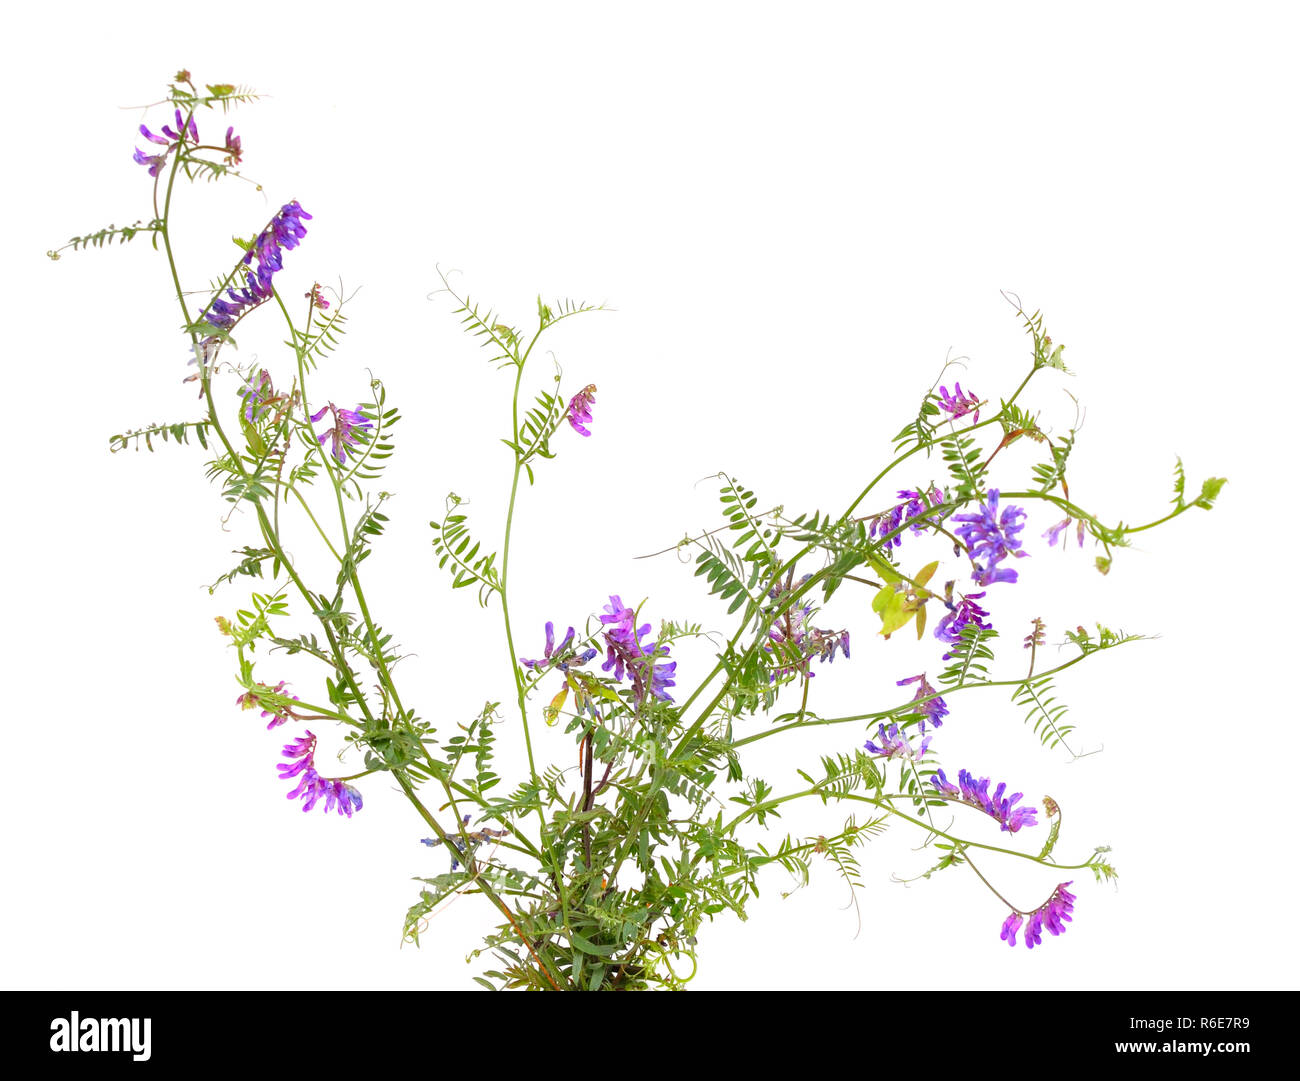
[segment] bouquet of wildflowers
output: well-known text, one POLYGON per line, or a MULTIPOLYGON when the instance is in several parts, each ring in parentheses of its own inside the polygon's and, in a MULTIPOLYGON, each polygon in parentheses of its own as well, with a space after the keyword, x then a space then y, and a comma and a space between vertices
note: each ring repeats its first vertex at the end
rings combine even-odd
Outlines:
MULTIPOLYGON (((1068 669, 1142 637, 1103 627, 1063 629, 1054 637, 1041 618, 1016 628, 1000 620, 999 599, 1018 587, 1021 561, 1051 547, 1089 548, 1101 576, 1136 534, 1215 503, 1222 478, 1189 488, 1179 462, 1170 509, 1136 525, 1108 520, 1067 482, 1080 424, 1056 432, 1034 410, 1032 384, 1041 373, 1069 371, 1041 316, 1009 297, 1028 337, 1026 374, 1005 396, 940 375, 912 404, 884 465, 855 480, 842 505, 827 511, 766 504, 732 474, 719 474, 719 522, 665 550, 688 562, 714 605, 695 623, 637 596, 635 582, 611 583, 605 597, 550 596, 557 619, 537 628, 512 625, 511 532, 538 470, 573 442, 601 438, 597 385, 570 385, 542 357, 558 326, 600 307, 575 301, 542 302, 523 324, 474 301, 444 276, 438 292, 506 379, 510 423, 494 446, 505 444, 511 491, 499 544, 477 533, 459 496, 449 495, 430 523, 433 560, 452 589, 471 592, 500 631, 514 683, 489 690, 482 711, 457 723, 434 722, 438 708, 403 697, 400 649, 368 604, 363 572, 388 524, 381 481, 401 416, 375 377, 363 402, 330 391, 330 367, 342 361, 347 299, 309 276, 312 214, 295 198, 255 224, 204 288, 180 280, 174 234, 188 182, 238 177, 245 148, 225 114, 257 96, 233 84, 200 85, 184 70, 169 84, 162 127, 141 124, 135 152, 150 218, 71 239, 61 251, 149 237, 166 263, 190 357, 182 380, 197 416, 114 434, 109 449, 195 442, 210 455, 205 472, 247 529, 234 566, 220 569, 210 590, 232 597, 216 621, 239 685, 231 703, 283 737, 278 773, 288 801, 305 812, 350 819, 393 791, 409 802, 438 865, 420 879, 402 930, 414 944, 453 897, 481 897, 487 926, 479 982, 491 988, 584 989, 683 988, 695 973, 705 926, 726 912, 742 916, 774 864, 803 882, 820 867, 859 887, 863 848, 887 828, 914 831, 919 878, 954 869, 988 886, 990 934, 1031 949, 1067 930, 1084 884, 1116 877, 1108 848, 1063 838, 1061 805, 1024 796, 1033 779, 1001 777, 993 747, 982 761, 943 762, 943 727, 959 720, 965 691, 999 687, 1048 750, 1078 754, 1055 681, 1068 669), (924 672, 895 671, 896 696, 842 716, 819 713, 816 688, 848 666, 890 667, 891 638, 914 634, 933 654, 924 672), (748 764, 750 745, 825 728, 824 751, 779 777, 759 777, 748 764), (248 318, 280 321, 287 352, 271 365, 240 363, 237 344, 248 318), (1042 871, 1035 896, 1010 896, 993 870, 999 860, 1027 861, 1042 871), (783 809, 799 802, 822 808, 834 823, 812 837, 779 830, 783 809), (284 540, 290 519, 313 538, 329 571, 321 577, 284 540), (534 752, 538 725, 563 729, 573 751, 553 762, 534 752), (1015 443, 1034 447, 1028 475, 1003 476, 1000 454, 1015 443), (295 686, 276 669, 289 656, 317 666, 319 679, 295 686), (498 774, 501 741, 520 744, 527 764, 518 777, 498 774), (344 746, 347 770, 326 767, 321 742, 344 746), (709 642, 710 662, 690 667, 684 643, 709 642)), ((270 783, 266 768, 251 766, 242 784, 270 783)))

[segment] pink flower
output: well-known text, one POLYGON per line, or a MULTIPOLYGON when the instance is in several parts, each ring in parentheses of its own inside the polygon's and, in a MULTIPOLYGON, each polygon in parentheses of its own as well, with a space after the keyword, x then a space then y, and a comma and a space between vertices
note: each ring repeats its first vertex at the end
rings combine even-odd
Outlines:
POLYGON ((585 437, 589 437, 591 433, 584 425, 592 421, 591 405, 593 405, 596 386, 592 384, 582 389, 570 400, 566 416, 572 428, 585 437))

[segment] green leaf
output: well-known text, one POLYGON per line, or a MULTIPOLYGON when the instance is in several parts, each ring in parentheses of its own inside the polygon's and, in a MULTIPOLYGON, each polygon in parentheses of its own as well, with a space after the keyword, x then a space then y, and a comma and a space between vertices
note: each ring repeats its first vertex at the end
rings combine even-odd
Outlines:
POLYGON ((572 930, 569 936, 574 947, 582 952, 599 957, 611 957, 617 947, 613 945, 602 946, 595 944, 577 932, 572 930))

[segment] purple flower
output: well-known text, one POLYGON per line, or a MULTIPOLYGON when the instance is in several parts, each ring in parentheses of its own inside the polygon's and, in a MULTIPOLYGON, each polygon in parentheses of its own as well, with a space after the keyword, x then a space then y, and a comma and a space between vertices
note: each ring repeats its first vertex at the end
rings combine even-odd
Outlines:
POLYGON ((926 736, 918 749, 914 750, 911 746, 906 734, 901 734, 897 724, 892 725, 887 729, 882 722, 878 728, 878 737, 881 741, 879 746, 869 739, 863 746, 875 754, 884 756, 889 759, 904 758, 911 760, 920 760, 927 751, 933 736, 926 736))
POLYGON ((539 672, 554 665, 567 673, 569 665, 581 665, 597 656, 599 651, 592 647, 575 656, 566 656, 575 636, 575 629, 570 625, 564 639, 557 648, 554 641, 554 624, 549 621, 545 624, 546 642, 543 658, 539 660, 520 659, 520 663, 539 672))
POLYGON ((594 401, 596 386, 592 384, 587 386, 573 396, 569 403, 566 416, 572 428, 584 437, 589 437, 591 433, 584 425, 592 421, 591 407, 594 401))
MULTIPOLYGON (((176 131, 165 125, 161 130, 163 135, 173 142, 178 142, 187 137, 193 142, 198 143, 199 137, 196 124, 192 114, 187 121, 182 118, 181 112, 178 107, 175 111, 176 131)), ((158 138, 150 136, 141 124, 141 131, 153 141, 160 142, 158 138)))
POLYGON ((951 415, 952 419, 958 419, 973 411, 973 423, 978 423, 979 417, 979 411, 977 407, 979 403, 978 395, 964 393, 958 381, 955 385, 955 395, 950 395, 946 387, 940 386, 940 395, 939 408, 951 415))
MULTIPOLYGON (((1054 547, 1061 534, 1074 520, 1068 516, 1064 520, 1052 526, 1042 534, 1043 538, 1047 539, 1050 546, 1054 547)), ((1081 518, 1077 524, 1077 538, 1079 547, 1083 547, 1085 530, 1085 522, 1081 518)), ((1067 546, 1063 543, 1062 548, 1067 546)))
MULTIPOLYGON (((1066 930, 1063 923, 1072 921, 1072 913, 1076 897, 1066 889, 1073 881, 1058 885, 1045 903, 1028 915, 1028 921, 1025 927, 1025 946, 1030 949, 1042 944, 1041 932, 1045 927, 1052 936, 1058 936, 1066 930)), ((1016 942, 1015 936, 1023 921, 1020 914, 1012 912, 1002 924, 1001 939, 1014 948, 1016 942)))
MULTIPOLYGON (((934 632, 934 637, 951 644, 956 644, 962 640, 962 630, 968 625, 973 625, 979 629, 992 630, 991 623, 986 622, 989 613, 976 603, 987 594, 982 592, 964 595, 955 605, 950 599, 945 601, 949 611, 940 621, 934 632)), ((941 658, 946 661, 954 655, 954 651, 950 651, 941 658)))
POLYGON ((138 148, 134 150, 133 159, 137 164, 148 166, 149 176, 157 178, 167 159, 167 154, 155 155, 147 155, 138 148))
POLYGON ((321 799, 325 799, 325 812, 336 809, 339 814, 350 818, 353 812, 362 809, 363 804, 360 792, 341 780, 320 777, 314 767, 315 736, 308 730, 305 735, 284 746, 282 750, 283 756, 295 761, 291 764, 281 764, 277 766, 282 779, 301 778, 296 788, 289 792, 286 798, 304 800, 302 811, 311 811, 321 799))
POLYGON ((990 489, 987 503, 981 505, 979 513, 958 514, 953 516, 952 521, 963 523, 954 530, 967 546, 975 566, 972 576, 978 585, 985 586, 1002 581, 1013 583, 1017 581, 1017 571, 998 568, 998 564, 1009 555, 1020 559, 1028 554, 1022 550, 1019 535, 1024 525, 1026 514, 1023 509, 1009 505, 998 512, 999 490, 990 489))
POLYGON ((250 423, 260 420, 270 412, 270 403, 278 399, 269 374, 265 369, 260 369, 255 377, 248 381, 236 391, 245 400, 244 418, 250 423))
POLYGON ((258 262, 257 269, 246 271, 243 288, 228 287, 225 298, 217 297, 203 314, 203 318, 213 327, 229 331, 248 310, 261 304, 274 294, 272 283, 273 275, 283 267, 283 251, 295 248, 307 233, 302 221, 312 219, 295 200, 282 208, 255 240, 242 259, 244 266, 251 266, 254 257, 258 262))
POLYGON ((957 800, 982 811, 999 821, 1004 832, 1016 833, 1022 828, 1036 825, 1037 810, 1032 807, 1015 807, 1022 797, 1023 793, 1016 793, 1004 798, 1007 785, 1001 782, 992 795, 988 794, 989 778, 981 778, 978 782, 968 770, 960 770, 958 775, 959 787, 951 784, 941 768, 930 780, 938 792, 946 798, 957 800))
POLYGON ((317 439, 323 445, 327 439, 331 440, 332 455, 340 465, 346 464, 346 446, 356 446, 359 438, 355 429, 365 430, 372 427, 372 422, 358 412, 339 408, 329 403, 310 417, 313 423, 318 422, 328 410, 332 413, 334 424, 317 439))
MULTIPOLYGON (((458 835, 448 835, 448 840, 458 854, 452 857, 450 870, 454 872, 460 867, 460 859, 465 859, 467 838, 471 849, 476 848, 481 844, 494 838, 505 836, 508 831, 485 828, 466 834, 464 838, 458 835)), ((442 843, 441 838, 422 838, 421 843, 432 848, 442 843)), ((465 814, 460 824, 461 832, 470 823, 471 814, 465 814)))
MULTIPOLYGON (((292 701, 300 701, 297 695, 290 696, 286 695, 286 683, 282 680, 274 687, 264 684, 258 684, 256 688, 239 696, 236 701, 244 709, 251 709, 263 705, 261 694, 267 692, 286 697, 292 697, 292 701)), ((262 709, 261 714, 262 719, 270 717, 270 721, 266 726, 268 730, 281 725, 293 717, 292 707, 269 704, 269 708, 262 709)))
POLYGON ((649 623, 636 629, 634 610, 625 606, 618 595, 611 595, 605 614, 600 616, 600 623, 607 625, 604 634, 607 650, 607 660, 601 665, 604 671, 614 670, 614 680, 621 681, 626 673, 632 680, 634 697, 638 704, 643 704, 648 695, 670 702, 674 701, 666 689, 675 685, 676 662, 658 663, 658 659, 669 655, 669 646, 643 641, 652 629, 649 623))
POLYGON ((850 659, 850 634, 848 630, 829 632, 813 627, 803 642, 810 656, 816 656, 819 663, 828 662, 832 664, 837 652, 841 649, 846 659, 850 659))
POLYGON ((196 125, 191 115, 187 125, 178 108, 175 113, 177 131, 165 125, 162 129, 162 135, 153 134, 145 124, 139 125, 139 131, 149 142, 168 148, 165 152, 149 156, 137 148, 134 152, 133 159, 137 164, 147 165, 150 176, 156 178, 171 152, 188 133, 189 140, 198 143, 198 134, 196 125))
POLYGON ((237 165, 242 162, 242 146, 241 137, 233 135, 233 127, 228 127, 225 138, 225 149, 228 164, 237 165))
POLYGON ((309 292, 304 294, 307 299, 311 300, 313 307, 319 310, 328 310, 330 303, 322 296, 320 283, 315 283, 309 292))
POLYGON ((936 728, 941 727, 945 716, 949 713, 948 708, 933 686, 929 684, 925 673, 897 681, 897 687, 920 681, 913 699, 915 701, 928 698, 918 709, 921 715, 920 730, 924 735, 927 720, 936 728))
MULTIPOLYGON (((937 488, 932 488, 924 494, 917 490, 898 490, 898 497, 904 501, 887 511, 871 519, 869 531, 871 537, 885 537, 898 531, 905 525, 909 525, 912 533, 918 535, 924 532, 923 515, 944 502, 944 493, 937 488)), ((900 533, 883 542, 886 548, 900 546, 903 540, 900 533)))
MULTIPOLYGON (((771 642, 786 647, 778 652, 783 661, 794 655, 793 662, 771 669, 768 682, 774 682, 779 678, 798 672, 810 679, 816 675, 808 670, 808 661, 815 656, 820 663, 833 661, 838 652, 842 651, 846 659, 850 659, 850 634, 848 630, 829 631, 807 625, 807 620, 812 612, 812 603, 791 607, 779 615, 767 634, 771 642)), ((768 596, 774 599, 786 591, 785 585, 779 582, 768 591, 768 596)), ((777 651, 773 645, 764 645, 764 651, 770 654, 777 651)), ((800 580, 800 585, 809 580, 812 575, 804 574, 800 580)))
MULTIPOLYGON (((170 148, 172 144, 171 140, 162 136, 156 135, 151 132, 146 125, 142 124, 138 127, 140 132, 148 140, 158 145, 166 146, 170 148)), ((178 113, 178 124, 179 122, 179 111, 178 113)))

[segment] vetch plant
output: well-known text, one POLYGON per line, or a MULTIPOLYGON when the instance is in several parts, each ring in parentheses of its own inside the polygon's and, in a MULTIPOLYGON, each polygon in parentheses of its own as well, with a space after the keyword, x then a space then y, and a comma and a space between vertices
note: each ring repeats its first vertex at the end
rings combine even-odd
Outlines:
MULTIPOLYGON (((1068 374, 1061 345, 1012 297, 1030 341, 1028 371, 1005 398, 938 380, 916 402, 886 461, 830 512, 769 507, 730 474, 719 474, 720 525, 658 554, 688 555, 700 584, 723 603, 697 623, 670 617, 617 581, 604 597, 547 595, 558 621, 527 628, 512 624, 511 535, 537 471, 562 450, 601 453, 600 402, 595 384, 564 388, 558 367, 538 372, 537 345, 560 325, 599 306, 542 299, 525 327, 457 292, 445 277, 438 291, 505 378, 503 446, 511 490, 499 547, 472 532, 463 501, 453 493, 431 525, 433 556, 454 590, 469 589, 500 627, 514 685, 490 690, 484 710, 458 726, 427 719, 441 711, 403 699, 399 650, 368 604, 361 571, 388 524, 381 481, 400 418, 377 378, 360 404, 331 392, 326 372, 344 335, 346 297, 326 294, 308 272, 312 215, 295 198, 281 204, 196 297, 179 274, 173 231, 185 181, 237 176, 244 148, 232 125, 211 143, 200 138, 214 117, 257 96, 230 84, 200 86, 182 70, 164 99, 170 121, 134 152, 152 219, 71 239, 59 252, 149 235, 165 260, 188 344, 201 415, 113 435, 110 450, 194 440, 211 455, 206 472, 249 529, 237 565, 218 575, 210 590, 241 595, 215 622, 234 655, 238 706, 285 733, 276 769, 294 806, 350 818, 395 785, 421 819, 411 838, 434 852, 403 929, 413 943, 452 896, 477 895, 487 904, 482 985, 540 990, 682 988, 695 974, 702 927, 722 913, 743 914, 773 864, 804 882, 822 864, 858 888, 862 848, 888 827, 908 829, 928 856, 916 877, 965 867, 990 889, 989 933, 1032 948, 1073 920, 1078 878, 1115 879, 1106 845, 1059 857, 1063 812, 1055 799, 1026 797, 1032 778, 1002 780, 992 748, 980 762, 942 764, 942 728, 962 722, 962 697, 971 688, 1000 688, 1048 749, 1075 755, 1055 678, 1094 655, 1143 638, 1102 627, 1062 631, 1065 660, 1044 664, 1049 626, 999 627, 999 599, 1020 583, 1022 561, 1058 543, 1092 544, 1102 575, 1133 535, 1213 503, 1225 481, 1212 477, 1192 496, 1177 463, 1172 510, 1142 524, 1111 523, 1071 495, 1066 476, 1080 425, 1055 434, 1028 402, 1029 385, 1045 371, 1068 374), (898 697, 837 717, 819 713, 815 680, 835 680, 847 664, 888 672, 898 697), (823 728, 825 753, 785 777, 765 779, 746 769, 751 744, 823 728), (239 365, 234 347, 248 317, 282 322, 288 351, 274 366, 239 365), (308 529, 332 564, 330 578, 309 581, 283 539, 291 515, 308 529), (835 826, 812 838, 776 831, 784 807, 805 800, 836 813, 835 826), (1023 860, 1043 870, 1038 896, 1008 898, 995 883, 1004 860, 1023 860), (731 622, 708 667, 688 664, 676 648, 724 615, 731 622), (891 636, 911 630, 933 650, 933 666, 912 675, 891 659, 891 636), (534 751, 537 725, 564 726, 578 760, 543 761, 534 751), (331 777, 316 754, 328 721, 356 766, 331 777), (1037 460, 1024 479, 995 472, 1000 452, 1017 442, 1033 443, 1037 460), (291 687, 276 665, 286 655, 320 665, 320 685, 291 687), (495 771, 499 740, 519 740, 528 768, 508 781, 495 771), (1005 634, 1024 643, 1004 652, 1005 634)), ((272 748, 241 784, 271 783, 272 748)))

